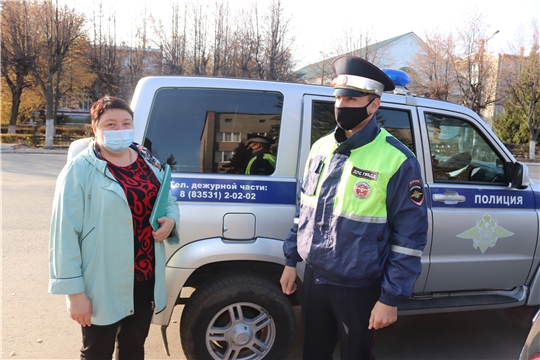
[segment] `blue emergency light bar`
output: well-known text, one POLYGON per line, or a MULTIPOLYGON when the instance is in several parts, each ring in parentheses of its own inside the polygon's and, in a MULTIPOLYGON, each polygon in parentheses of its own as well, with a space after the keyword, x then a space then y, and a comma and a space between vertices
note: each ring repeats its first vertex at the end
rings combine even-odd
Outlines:
POLYGON ((398 87, 404 87, 410 84, 410 78, 408 74, 403 71, 395 69, 382 69, 383 72, 393 81, 397 88, 398 87))

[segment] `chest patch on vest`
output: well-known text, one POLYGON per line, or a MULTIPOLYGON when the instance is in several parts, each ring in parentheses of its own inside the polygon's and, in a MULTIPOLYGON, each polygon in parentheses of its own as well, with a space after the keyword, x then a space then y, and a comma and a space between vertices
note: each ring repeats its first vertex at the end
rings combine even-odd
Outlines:
POLYGON ((419 206, 423 204, 424 200, 424 194, 422 182, 420 179, 414 179, 410 181, 409 186, 409 195, 411 200, 414 204, 419 206))
POLYGON ((367 198, 370 194, 371 190, 370 185, 364 182, 359 182, 355 184, 354 189, 354 193, 358 198, 363 199, 367 198))
POLYGON ((374 181, 378 179, 378 174, 379 173, 366 170, 360 169, 356 167, 353 167, 351 173, 354 176, 374 181))

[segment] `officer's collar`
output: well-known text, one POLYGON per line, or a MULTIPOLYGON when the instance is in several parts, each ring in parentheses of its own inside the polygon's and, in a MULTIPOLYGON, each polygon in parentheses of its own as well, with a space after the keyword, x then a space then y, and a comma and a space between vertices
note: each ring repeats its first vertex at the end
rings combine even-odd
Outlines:
POLYGON ((260 154, 270 153, 269 149, 262 149, 252 153, 251 156, 256 156, 260 154))
POLYGON ((364 128, 351 136, 351 137, 347 139, 343 129, 337 127, 334 134, 336 142, 339 144, 335 152, 336 153, 346 154, 346 155, 350 154, 350 150, 363 146, 373 141, 380 131, 380 127, 376 119, 376 113, 364 128))

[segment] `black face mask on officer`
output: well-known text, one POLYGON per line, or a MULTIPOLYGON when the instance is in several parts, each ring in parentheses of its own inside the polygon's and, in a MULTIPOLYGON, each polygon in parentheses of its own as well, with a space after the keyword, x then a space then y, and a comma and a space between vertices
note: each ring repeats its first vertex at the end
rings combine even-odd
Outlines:
POLYGON ((338 126, 344 130, 351 130, 353 129, 369 117, 372 114, 368 114, 368 107, 375 99, 374 97, 366 106, 362 107, 335 107, 335 116, 338 126))

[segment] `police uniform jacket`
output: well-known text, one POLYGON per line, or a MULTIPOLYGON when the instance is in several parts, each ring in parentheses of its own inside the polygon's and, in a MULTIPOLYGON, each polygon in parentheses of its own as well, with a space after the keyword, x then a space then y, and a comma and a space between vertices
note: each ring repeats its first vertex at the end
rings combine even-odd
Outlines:
POLYGON ((275 168, 276 160, 275 156, 271 154, 269 150, 263 149, 253 154, 246 168, 246 174, 257 175, 270 175, 274 172, 275 168))
POLYGON ((333 133, 318 140, 311 149, 302 185, 297 224, 293 226, 284 243, 286 265, 295 267, 297 262, 304 260, 313 268, 316 283, 322 283, 353 287, 367 287, 382 283, 380 302, 392 306, 397 306, 399 300, 411 296, 415 282, 421 271, 421 255, 427 239, 427 213, 419 163, 410 150, 385 130, 380 128, 374 117, 363 130, 346 139, 340 127, 333 133))

